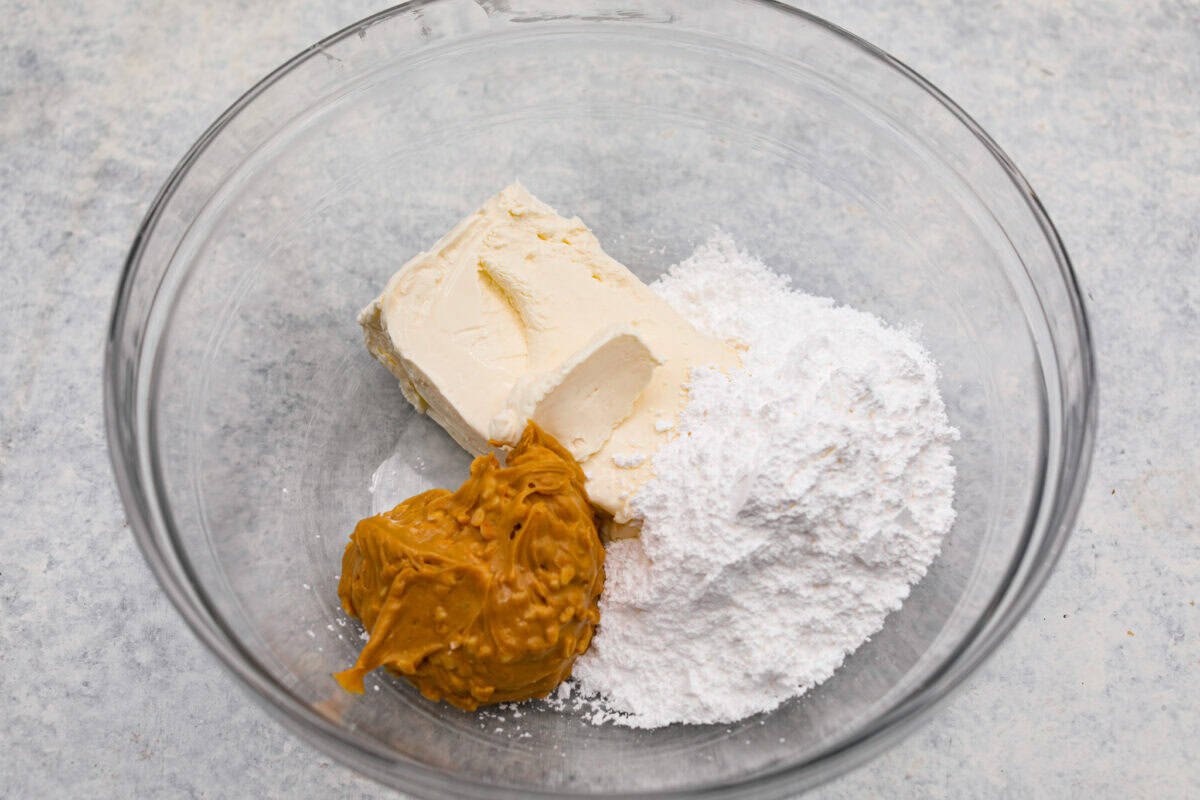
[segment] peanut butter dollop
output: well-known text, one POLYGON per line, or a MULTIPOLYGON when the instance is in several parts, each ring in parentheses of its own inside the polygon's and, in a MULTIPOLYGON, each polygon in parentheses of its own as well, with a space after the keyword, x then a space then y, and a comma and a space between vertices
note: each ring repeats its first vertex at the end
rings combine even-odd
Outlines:
POLYGON ((389 512, 359 521, 346 549, 338 592, 346 612, 362 620, 370 636, 354 667, 334 676, 347 691, 363 693, 363 676, 381 665, 407 677, 426 696, 470 711, 486 703, 517 701, 544 696, 570 675, 576 657, 586 651, 599 618, 597 602, 604 583, 604 554, 580 467, 554 438, 530 421, 503 468, 491 453, 474 459, 468 480, 456 491, 430 490, 404 501, 389 512))

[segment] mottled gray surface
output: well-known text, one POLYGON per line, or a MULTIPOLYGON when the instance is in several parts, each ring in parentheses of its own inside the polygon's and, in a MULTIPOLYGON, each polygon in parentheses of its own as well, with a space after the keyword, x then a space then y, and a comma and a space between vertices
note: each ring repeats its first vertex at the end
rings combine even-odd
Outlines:
MULTIPOLYGON (((1091 306, 1102 386, 1102 422, 1091 484, 1076 534, 1043 596, 994 658, 918 732, 879 759, 815 793, 822 797, 1180 797, 1200 795, 1200 771, 1194 759, 1200 722, 1200 552, 1196 536, 1200 433, 1194 414, 1200 358, 1196 332, 1200 284, 1200 4, 1183 0, 1030 0, 1005 4, 926 1, 809 2, 809 6, 912 64, 956 99, 996 137, 1036 186, 1070 248, 1091 306)), ((0 57, 0 334, 0 505, 6 517, 0 544, 0 696, 7 715, 0 738, 0 796, 297 797, 388 795, 298 742, 251 703, 193 638, 155 585, 129 534, 109 474, 101 413, 101 339, 119 268, 139 218, 178 157, 212 119, 259 76, 311 41, 378 8, 350 0, 281 5, 219 0, 196 4, 104 0, 96 3, 6 3, 0 57)))

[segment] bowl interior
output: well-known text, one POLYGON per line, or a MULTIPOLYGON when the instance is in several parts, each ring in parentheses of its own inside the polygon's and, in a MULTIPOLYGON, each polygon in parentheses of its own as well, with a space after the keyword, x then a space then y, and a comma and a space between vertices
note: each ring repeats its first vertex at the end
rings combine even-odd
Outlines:
MULTIPOLYGON (((969 147, 905 76, 812 23, 757 5, 753 14, 798 27, 790 61, 739 36, 736 18, 709 30, 653 19, 493 21, 473 4, 448 2, 392 17, 328 47, 257 97, 193 163, 148 250, 164 265, 145 332, 146 379, 140 390, 155 486, 181 567, 218 628, 278 684, 340 728, 344 743, 397 759, 382 777, 404 787, 412 763, 519 794, 535 790, 609 792, 684 790, 734 783, 812 759, 865 730, 928 682, 971 637, 1022 549, 1029 515, 1042 491, 1046 442, 1045 332, 1020 235, 1006 221, 1014 212, 983 146, 969 147), (582 713, 553 711, 540 703, 474 715, 425 701, 403 681, 375 674, 363 699, 343 694, 329 675, 355 661, 361 628, 340 611, 335 591, 341 553, 356 520, 371 513, 370 475, 399 444, 403 477, 414 489, 459 484, 468 459, 435 424, 410 410, 392 377, 366 354, 354 316, 398 266, 515 177, 560 212, 582 216, 609 252, 648 282, 720 228, 807 292, 827 295, 918 331, 942 367, 942 391, 962 438, 956 447, 958 520, 939 557, 902 609, 825 684, 773 712, 734 724, 641 731, 587 724, 582 713)), ((462 783, 456 793, 485 792, 462 783)))

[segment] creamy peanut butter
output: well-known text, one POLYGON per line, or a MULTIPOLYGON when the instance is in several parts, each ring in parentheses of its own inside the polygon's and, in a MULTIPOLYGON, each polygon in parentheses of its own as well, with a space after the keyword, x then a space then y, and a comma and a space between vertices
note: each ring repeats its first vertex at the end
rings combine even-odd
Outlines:
POLYGON ((425 696, 471 711, 483 704, 543 697, 570 675, 576 657, 586 651, 599 618, 597 603, 604 582, 604 554, 580 467, 554 438, 530 421, 503 468, 491 453, 474 459, 468 480, 454 493, 439 488, 408 499, 389 512, 359 521, 346 549, 338 592, 346 612, 362 620, 370 636, 354 667, 334 676, 347 691, 362 693, 364 676, 381 665, 410 679, 425 696))

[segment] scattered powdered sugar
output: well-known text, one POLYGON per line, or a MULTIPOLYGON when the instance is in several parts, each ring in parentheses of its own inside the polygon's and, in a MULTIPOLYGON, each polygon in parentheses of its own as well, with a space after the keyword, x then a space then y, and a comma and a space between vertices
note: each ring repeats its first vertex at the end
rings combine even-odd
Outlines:
POLYGON ((643 454, 614 454, 611 459, 616 467, 623 469, 629 469, 641 466, 646 461, 647 456, 643 454))
POLYGON ((673 438, 653 456, 654 477, 630 498, 632 513, 643 520, 641 536, 608 545, 601 622, 589 651, 576 663, 574 680, 553 696, 552 703, 583 711, 584 718, 646 728, 670 724, 730 722, 767 710, 827 679, 848 655, 878 630, 924 574, 954 520, 951 443, 956 437, 937 389, 937 365, 910 334, 885 326, 877 317, 791 290, 786 279, 739 251, 727 237, 716 237, 652 287, 695 325, 742 348, 744 370, 728 375, 711 369, 694 372, 673 438))

